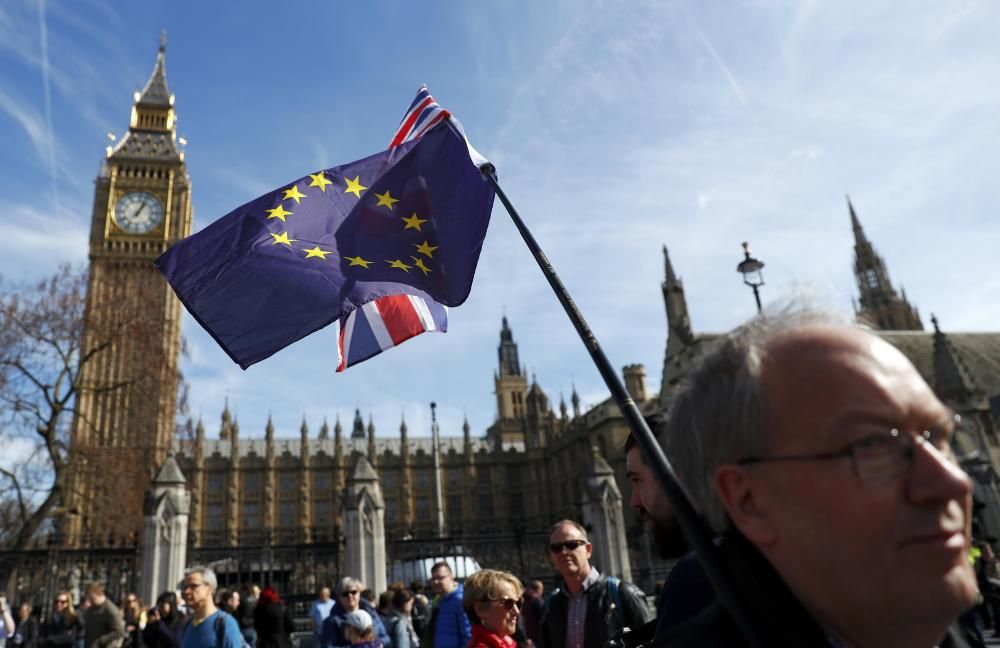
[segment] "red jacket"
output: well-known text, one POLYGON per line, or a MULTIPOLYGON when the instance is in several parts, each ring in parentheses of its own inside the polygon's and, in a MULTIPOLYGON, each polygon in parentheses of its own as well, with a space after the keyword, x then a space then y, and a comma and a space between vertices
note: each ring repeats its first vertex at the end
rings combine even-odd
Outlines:
POLYGON ((472 638, 465 648, 516 648, 516 643, 512 636, 507 636, 501 637, 477 622, 477 624, 472 625, 472 638))

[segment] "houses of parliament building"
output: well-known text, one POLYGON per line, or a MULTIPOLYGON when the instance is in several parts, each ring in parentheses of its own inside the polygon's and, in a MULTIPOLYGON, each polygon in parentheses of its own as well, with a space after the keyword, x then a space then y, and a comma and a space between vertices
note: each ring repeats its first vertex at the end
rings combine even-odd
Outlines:
MULTIPOLYGON (((76 543, 94 543, 110 516, 100 503, 114 502, 125 523, 140 529, 142 502, 128 503, 101 479, 131 461, 146 484, 171 451, 191 493, 189 540, 191 547, 232 547, 333 542, 343 521, 341 494, 361 456, 375 468, 384 498, 386 535, 390 541, 437 536, 462 537, 518 531, 539 535, 560 517, 580 518, 587 476, 611 470, 626 504, 631 490, 624 476, 623 444, 629 428, 611 399, 583 411, 575 391, 570 402, 555 404, 523 367, 511 323, 501 319, 495 382, 497 417, 486 431, 444 430, 432 437, 411 437, 405 421, 374 421, 358 410, 351 421, 303 421, 299 430, 277 432, 269 421, 237 422, 223 404, 217 430, 198 422, 190 436, 175 439, 181 307, 151 261, 192 230, 191 184, 182 152, 177 149, 174 101, 166 82, 165 48, 161 45, 151 77, 134 99, 129 130, 108 152, 96 184, 90 242, 90 285, 86 331, 92 340, 107 317, 128 317, 131 309, 153 319, 154 340, 128 339, 105 352, 101 361, 88 366, 84 381, 92 387, 82 397, 71 440, 77 463, 71 477, 79 514, 69 524, 76 543), (149 347, 161 355, 152 372, 148 370, 149 347), (125 389, 100 389, 112 385, 126 385, 125 389)), ((945 333, 935 318, 926 332, 922 315, 891 282, 887 264, 867 237, 852 205, 847 211, 854 234, 858 316, 904 352, 945 402, 974 422, 971 437, 959 441, 980 453, 975 465, 966 466, 976 478, 976 496, 984 505, 983 532, 1000 537, 1000 500, 995 467, 1000 459, 997 412, 1000 407, 1000 333, 945 333)), ((630 364, 622 369, 625 385, 646 416, 666 410, 685 373, 717 336, 695 332, 682 285, 664 248, 663 294, 667 318, 667 340, 658 395, 647 390, 645 367, 630 364)), ((626 510, 633 564, 648 561, 637 516, 626 510)))

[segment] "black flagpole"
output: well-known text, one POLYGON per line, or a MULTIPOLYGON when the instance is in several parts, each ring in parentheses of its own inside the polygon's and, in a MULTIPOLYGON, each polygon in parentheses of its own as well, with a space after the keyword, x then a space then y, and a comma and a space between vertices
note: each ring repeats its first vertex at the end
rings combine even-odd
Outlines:
POLYGON ((647 462, 667 496, 684 531, 720 600, 732 616, 751 646, 762 646, 752 625, 739 603, 710 531, 693 508, 679 484, 673 469, 643 417, 601 348, 593 333, 538 244, 499 185, 492 165, 483 165, 481 171, 500 199, 577 331, 627 422, 647 462))

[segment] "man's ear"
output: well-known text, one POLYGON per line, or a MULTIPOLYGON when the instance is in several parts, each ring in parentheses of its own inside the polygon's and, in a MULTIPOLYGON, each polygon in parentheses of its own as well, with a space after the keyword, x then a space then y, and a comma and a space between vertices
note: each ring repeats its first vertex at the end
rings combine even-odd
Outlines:
POLYGON ((774 542, 776 538, 775 529, 769 517, 766 507, 762 506, 760 487, 754 480, 748 469, 739 465, 725 464, 717 468, 713 479, 716 494, 737 529, 749 540, 759 546, 765 546, 774 542))

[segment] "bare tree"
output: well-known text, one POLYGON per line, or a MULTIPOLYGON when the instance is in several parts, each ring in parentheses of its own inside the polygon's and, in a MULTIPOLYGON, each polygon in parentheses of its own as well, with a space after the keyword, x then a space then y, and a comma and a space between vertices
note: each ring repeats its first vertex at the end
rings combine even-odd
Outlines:
MULTIPOLYGON (((95 446, 70 448, 74 417, 78 427, 92 425, 77 409, 82 396, 89 392, 133 390, 132 396, 143 396, 143 386, 126 382, 86 383, 85 370, 126 340, 134 348, 137 337, 148 341, 140 347, 153 367, 158 364, 156 353, 164 353, 162 341, 155 339, 163 322, 148 322, 145 328, 136 325, 142 309, 123 308, 109 317, 92 318, 85 334, 88 277, 86 271, 63 266, 54 276, 36 284, 0 290, 0 447, 5 448, 0 458, 0 547, 11 550, 29 547, 38 536, 51 529, 51 520, 80 512, 70 509, 79 480, 70 478, 77 465, 87 465, 87 454, 95 452, 95 446)), ((141 509, 142 490, 130 492, 148 480, 138 456, 121 457, 120 469, 101 478, 106 501, 97 503, 105 511, 141 509), (129 502, 113 501, 124 495, 129 498, 129 502)), ((90 491, 87 497, 100 497, 102 493, 90 491)), ((177 400, 185 408, 186 399, 177 400)), ((121 448, 126 454, 135 449, 121 448)))

